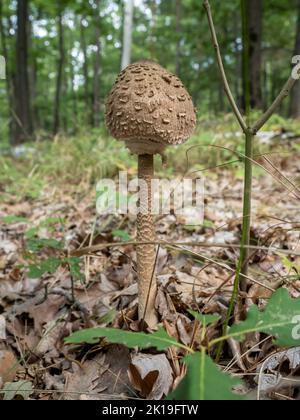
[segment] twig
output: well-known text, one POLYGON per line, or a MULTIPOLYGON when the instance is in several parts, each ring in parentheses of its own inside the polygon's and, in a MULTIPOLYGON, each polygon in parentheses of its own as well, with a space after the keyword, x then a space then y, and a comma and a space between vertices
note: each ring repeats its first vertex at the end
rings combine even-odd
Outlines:
POLYGON ((58 288, 55 288, 48 292, 48 295, 53 295, 62 296, 66 298, 68 302, 73 308, 78 310, 83 313, 84 316, 87 317, 89 316, 89 312, 88 309, 83 306, 78 300, 74 299, 74 297, 72 293, 71 296, 68 292, 62 289, 58 288))
POLYGON ((298 80, 290 76, 290 77, 277 97, 273 103, 270 107, 258 121, 253 125, 251 129, 254 135, 260 130, 271 117, 281 104, 284 100, 290 93, 292 89, 298 80))
MULTIPOLYGON (((92 254, 108 248, 121 247, 130 246, 149 245, 172 246, 187 246, 191 247, 214 248, 220 248, 229 249, 227 248, 239 249, 241 245, 236 243, 228 244, 212 242, 182 242, 160 241, 146 242, 128 241, 130 242, 125 242, 105 243, 79 249, 70 252, 70 256, 79 257, 92 254)), ((300 256, 300 253, 292 250, 283 249, 274 247, 270 247, 250 245, 244 247, 255 250, 281 254, 286 255, 300 256)), ((69 253, 66 250, 65 253, 69 253)))
MULTIPOLYGON (((188 252, 196 257, 212 263, 224 269, 233 273, 235 273, 236 270, 235 270, 226 264, 221 263, 203 255, 203 254, 196 253, 189 250, 185 248, 179 247, 175 247, 173 248, 187 252, 188 252)), ((275 289, 258 281, 247 275, 243 274, 240 276, 244 278, 242 279, 247 279, 253 283, 258 285, 272 292, 275 292, 275 289)))
POLYGON ((204 0, 204 7, 206 11, 213 40, 214 47, 216 52, 217 60, 221 75, 224 86, 224 90, 228 98, 234 113, 235 114, 244 133, 248 132, 248 127, 236 103, 232 93, 229 85, 224 67, 222 58, 218 41, 215 28, 210 5, 209 0, 204 0))

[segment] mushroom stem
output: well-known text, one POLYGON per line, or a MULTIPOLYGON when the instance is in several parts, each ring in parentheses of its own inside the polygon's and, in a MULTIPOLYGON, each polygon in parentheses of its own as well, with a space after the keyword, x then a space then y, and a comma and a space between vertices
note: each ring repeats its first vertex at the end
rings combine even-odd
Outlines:
MULTIPOLYGON (((142 245, 137 247, 137 267, 138 277, 139 319, 145 321, 149 327, 154 327, 157 323, 156 310, 155 312, 156 284, 155 269, 156 251, 154 245, 142 245)), ((154 175, 154 159, 153 155, 145 155, 138 155, 139 200, 139 210, 137 216, 137 241, 142 242, 155 241, 155 233, 152 207, 153 203, 152 198, 152 187, 151 183, 154 175)))

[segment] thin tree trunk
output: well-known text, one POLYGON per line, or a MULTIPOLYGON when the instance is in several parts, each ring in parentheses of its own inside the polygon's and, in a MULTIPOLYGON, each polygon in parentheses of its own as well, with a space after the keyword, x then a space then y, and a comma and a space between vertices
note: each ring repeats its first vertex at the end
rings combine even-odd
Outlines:
POLYGON ((64 41, 63 13, 61 9, 58 16, 58 27, 59 49, 59 55, 57 69, 56 91, 55 95, 54 112, 54 117, 53 134, 56 135, 60 128, 61 120, 61 116, 60 112, 61 108, 61 96, 62 92, 63 72, 63 68, 65 60, 64 41))
POLYGON ((13 140, 16 145, 24 142, 29 139, 32 133, 32 123, 30 97, 30 90, 28 72, 28 23, 29 17, 28 13, 29 5, 29 0, 18 0, 17 7, 17 30, 16 53, 16 60, 17 64, 16 69, 16 91, 15 95, 16 105, 16 119, 17 119, 15 135, 13 140))
POLYGON ((241 32, 240 23, 240 16, 237 12, 234 16, 234 27, 233 27, 235 51, 236 58, 235 59, 236 76, 234 79, 235 94, 239 107, 242 107, 242 94, 241 90, 242 70, 242 64, 240 42, 239 43, 240 37, 240 30, 241 32))
POLYGON ((132 0, 125 0, 124 10, 123 39, 123 47, 121 65, 121 71, 129 65, 131 61, 132 39, 133 21, 134 5, 134 1, 132 0))
POLYGON ((217 112, 219 112, 221 113, 225 111, 225 100, 224 102, 225 97, 225 93, 223 83, 220 81, 218 84, 218 107, 217 112))
POLYGON ((86 106, 86 110, 87 116, 86 121, 88 124, 92 123, 91 118, 91 114, 90 110, 92 102, 91 97, 89 77, 89 73, 88 58, 87 51, 86 34, 85 27, 83 23, 84 18, 81 18, 80 23, 80 31, 81 47, 83 55, 83 64, 84 86, 84 99, 86 106))
POLYGON ((253 108, 262 109, 263 105, 262 92, 262 45, 263 14, 263 0, 247 0, 247 10, 249 21, 250 54, 250 62, 251 106, 253 108))
POLYGON ((150 28, 150 37, 149 35, 150 41, 150 49, 149 47, 150 53, 150 58, 154 60, 156 57, 156 36, 155 36, 157 20, 157 5, 156 0, 150 0, 151 17, 150 28))
POLYGON ((8 103, 9 113, 9 142, 12 143, 13 137, 13 107, 14 109, 13 91, 12 78, 10 70, 7 43, 7 38, 4 27, 3 22, 2 2, 0 0, 0 36, 2 47, 2 53, 5 60, 6 66, 5 73, 6 71, 6 91, 8 103))
POLYGON ((93 127, 99 127, 101 122, 100 115, 101 110, 100 95, 100 83, 101 61, 101 42, 100 38, 101 34, 100 25, 100 6, 101 0, 95 0, 96 7, 95 12, 95 43, 96 47, 94 63, 94 70, 93 93, 93 127))
MULTIPOLYGON (((35 54, 30 54, 30 61, 28 66, 28 70, 29 84, 31 95, 30 99, 31 101, 32 128, 34 133, 38 125, 37 118, 38 112, 38 108, 36 105, 36 96, 37 72, 37 64, 35 54)), ((33 51, 33 30, 31 22, 29 20, 28 29, 28 45, 29 51, 33 51)))
MULTIPOLYGON (((290 110, 289 115, 293 118, 300 118, 300 84, 298 81, 294 87, 291 93, 290 110)), ((298 12, 298 16, 296 32, 296 37, 295 44, 294 55, 300 55, 300 0, 298 0, 297 3, 298 12)))
POLYGON ((181 68, 181 39, 182 33, 181 35, 182 26, 181 28, 182 8, 182 4, 181 0, 176 0, 176 73, 179 77, 180 76, 181 68))
POLYGON ((73 60, 72 55, 70 55, 70 77, 72 98, 73 118, 74 123, 72 132, 73 131, 76 131, 78 126, 78 115, 77 100, 77 96, 75 86, 75 78, 73 60))
MULTIPOLYGON (((66 134, 68 131, 68 123, 69 109, 67 105, 68 105, 68 76, 66 71, 63 71, 62 80, 62 92, 60 104, 61 114, 61 125, 63 128, 63 130, 66 134)), ((64 68, 65 68, 67 64, 66 61, 67 61, 67 57, 65 55, 65 59, 64 68)), ((73 128, 73 124, 71 123, 72 124, 72 128, 73 128)))

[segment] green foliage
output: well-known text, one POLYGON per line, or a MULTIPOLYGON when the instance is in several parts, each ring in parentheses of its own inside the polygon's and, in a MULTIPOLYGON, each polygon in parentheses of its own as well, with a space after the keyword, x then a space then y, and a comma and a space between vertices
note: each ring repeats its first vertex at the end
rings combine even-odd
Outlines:
POLYGON ((29 265, 29 270, 28 277, 32 279, 36 279, 40 278, 46 273, 51 274, 55 273, 61 264, 61 260, 57 258, 50 258, 37 264, 35 264, 29 265))
MULTIPOLYGON (((29 62, 31 75, 32 67, 37 75, 32 101, 35 113, 36 139, 45 141, 52 133, 57 70, 58 48, 58 41, 56 32, 58 7, 63 9, 64 44, 65 59, 63 75, 64 87, 60 118, 62 122, 61 130, 70 135, 80 132, 82 128, 92 124, 93 66, 95 58, 95 25, 99 23, 101 31, 101 119, 103 123, 105 99, 120 69, 120 58, 122 51, 122 36, 123 2, 116 0, 101 0, 101 15, 95 20, 93 2, 78 0, 55 3, 37 0, 30 3, 30 15, 34 36, 30 41, 29 62), (88 76, 86 81, 82 57, 83 51, 82 35, 85 39, 88 76)), ((212 113, 228 112, 229 108, 223 93, 214 61, 209 32, 201 1, 189 0, 181 0, 180 32, 176 31, 176 1, 145 1, 136 6, 133 36, 132 61, 150 57, 159 62, 171 71, 176 72, 176 57, 180 57, 178 71, 184 83, 190 91, 199 110, 199 121, 204 114, 209 113, 213 121, 212 113)), ((290 1, 284 4, 278 0, 265 3, 264 12, 264 90, 269 104, 290 73, 290 58, 294 45, 296 22, 295 3, 290 1)), ((240 57, 241 22, 239 12, 239 0, 233 0, 229 2, 212 2, 217 30, 228 76, 237 99, 242 97, 240 57)), ((2 21, 8 52, 8 70, 15 73, 15 40, 16 2, 3 0, 3 12, 2 21), (14 21, 14 32, 10 29, 14 21)), ((8 121, 11 117, 3 82, 0 92, 0 149, 7 146, 8 121)), ((38 175, 33 174, 21 187, 30 197, 38 195, 42 187, 38 175), (29 187, 33 184, 37 186, 35 190, 29 187)), ((283 106, 283 112, 287 111, 288 103, 283 106)), ((19 191, 11 185, 13 191, 19 191)))
POLYGON ((60 266, 68 266, 71 277, 75 280, 84 281, 84 275, 82 274, 80 265, 81 261, 80 258, 74 257, 64 257, 62 252, 64 248, 65 242, 63 239, 59 240, 52 238, 43 238, 39 237, 40 230, 46 228, 50 232, 54 231, 58 225, 59 229, 64 229, 65 220, 61 217, 49 217, 41 221, 38 225, 34 226, 25 218, 14 216, 8 216, 1 219, 2 222, 7 224, 12 223, 18 223, 20 222, 28 224, 28 228, 24 235, 26 240, 25 243, 27 253, 26 258, 29 262, 28 267, 28 277, 32 279, 39 279, 45 274, 54 274, 60 266), (49 250, 56 255, 45 259, 40 257, 40 253, 49 250))
POLYGON ((220 316, 216 315, 202 315, 201 313, 190 310, 189 309, 189 313, 204 326, 207 326, 216 322, 219 320, 220 320, 220 316))
POLYGON ((132 240, 131 236, 126 231, 122 230, 113 230, 112 233, 113 236, 119 238, 123 241, 126 242, 132 240))
POLYGON ((50 248, 59 250, 63 249, 64 245, 64 241, 59 241, 55 239, 51 239, 41 238, 30 237, 27 242, 27 249, 30 251, 35 253, 40 251, 45 248, 50 248))
POLYGON ((18 399, 27 400, 32 393, 33 392, 33 388, 31 382, 24 380, 20 380, 22 381, 14 382, 10 382, 5 384, 2 391, 0 391, 0 393, 4 395, 3 399, 5 400, 9 400, 18 399))
MULTIPOLYGON (((152 334, 138 333, 108 328, 93 328, 76 332, 65 339, 65 343, 84 343, 94 344, 98 342, 100 338, 105 338, 111 343, 122 344, 130 348, 138 347, 142 349, 153 347, 160 351, 172 346, 183 348, 190 353, 184 360, 188 368, 186 376, 174 392, 170 395, 168 399, 189 400, 239 400, 244 398, 233 392, 234 387, 238 386, 240 382, 221 372, 206 353, 206 349, 202 347, 198 353, 178 342, 167 334, 163 328, 152 334)), ((228 335, 214 340, 209 343, 209 348, 229 338, 242 340, 246 333, 263 332, 274 336, 278 345, 283 347, 300 345, 300 339, 294 337, 295 321, 300 319, 300 298, 292 299, 286 289, 279 289, 271 298, 265 310, 260 312, 255 304, 250 309, 246 321, 242 322, 231 327, 228 335)), ((202 315, 194 311, 190 311, 194 318, 206 326, 219 320, 218 316, 213 316, 202 315)))
POLYGON ((1 222, 6 224, 23 223, 28 223, 28 220, 26 218, 12 215, 8 216, 1 218, 1 222))
POLYGON ((227 374, 222 373, 217 367, 210 357, 206 355, 205 351, 201 351, 187 356, 183 359, 187 366, 187 373, 185 377, 173 393, 168 396, 168 400, 198 400, 202 401, 207 400, 241 400, 244 398, 232 392, 233 388, 241 383, 227 374))
POLYGON ((246 321, 240 323, 232 327, 229 332, 229 336, 237 339, 242 340, 246 334, 254 332, 262 332, 276 337, 276 345, 284 347, 294 347, 300 345, 300 338, 293 337, 293 331, 295 327, 295 319, 298 319, 300 315, 300 298, 294 299, 290 297, 289 292, 285 289, 279 289, 271 297, 265 310, 261 312, 255 305, 250 308, 246 321))
POLYGON ((64 258, 63 262, 68 264, 70 269, 70 273, 73 279, 76 280, 82 281, 84 280, 84 276, 81 271, 80 266, 80 258, 76 257, 74 257, 64 258))
POLYGON ((300 265, 297 264, 291 261, 288 257, 284 256, 283 258, 282 256, 282 261, 283 265, 287 268, 287 270, 296 272, 298 275, 300 272, 300 265))
POLYGON ((175 346, 183 348, 187 348, 185 346, 179 343, 173 338, 168 335, 165 330, 161 328, 156 332, 152 334, 137 333, 115 329, 105 328, 92 328, 90 329, 82 330, 75 333, 65 339, 66 343, 81 343, 85 342, 91 344, 97 343, 99 339, 104 337, 111 343, 123 344, 129 348, 139 347, 143 349, 154 347, 158 350, 163 350, 171 346, 175 346))

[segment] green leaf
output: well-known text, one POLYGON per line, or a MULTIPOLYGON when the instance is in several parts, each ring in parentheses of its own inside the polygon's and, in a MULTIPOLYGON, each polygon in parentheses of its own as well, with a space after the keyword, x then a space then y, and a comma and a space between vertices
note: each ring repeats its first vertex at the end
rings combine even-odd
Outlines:
POLYGON ((80 258, 76 257, 71 257, 69 258, 64 259, 64 263, 65 262, 69 265, 70 271, 71 276, 76 280, 84 281, 84 276, 81 272, 80 265, 80 258))
POLYGON ((65 219, 61 217, 48 217, 40 223, 40 227, 47 227, 52 225, 59 224, 64 225, 65 223, 65 219))
POLYGON ((26 218, 12 215, 10 216, 6 216, 2 218, 1 217, 1 222, 8 224, 19 223, 28 223, 28 220, 26 218))
POLYGON ((229 332, 229 336, 242 341, 246 334, 254 332, 261 332, 272 335, 276 338, 276 345, 284 347, 294 347, 300 345, 299 327, 300 321, 300 298, 295 299, 291 298, 288 291, 282 288, 275 292, 270 299, 267 306, 263 312, 259 311, 258 307, 254 305, 250 309, 246 320, 233 326, 229 332))
POLYGON ((131 237, 126 231, 122 230, 113 230, 112 233, 113 236, 116 237, 120 238, 122 241, 126 242, 131 240, 132 239, 131 237))
POLYGON ((45 248, 62 249, 64 245, 63 241, 59 241, 55 239, 34 238, 33 238, 30 238, 27 242, 27 247, 30 251, 35 252, 37 252, 45 248))
POLYGON ((283 258, 282 256, 282 262, 285 267, 288 271, 292 271, 293 270, 297 273, 299 273, 300 271, 300 266, 295 264, 294 262, 290 261, 288 257, 284 256, 283 258))
POLYGON ((221 372, 207 354, 203 351, 188 355, 184 360, 187 365, 187 373, 185 377, 176 389, 169 395, 167 399, 172 400, 224 400, 241 400, 245 399, 241 396, 233 393, 233 388, 241 383, 240 381, 232 378, 227 374, 221 372))
POLYGON ((108 328, 92 328, 79 331, 64 339, 66 343, 81 343, 85 342, 91 344, 97 343, 100 338, 106 338, 111 343, 124 345, 130 348, 138 347, 144 349, 154 347, 159 350, 163 350, 171 346, 175 346, 187 349, 187 347, 177 342, 174 338, 170 337, 164 329, 160 328, 157 332, 150 334, 140 333, 108 328))
POLYGON ((115 309, 111 309, 105 314, 99 318, 97 320, 97 324, 102 325, 100 324, 104 325, 103 324, 107 325, 113 322, 115 319, 117 315, 117 311, 115 309))
POLYGON ((220 316, 216 315, 206 315, 200 314, 200 313, 195 311, 189 310, 189 312, 195 319, 199 321, 202 325, 207 326, 216 322, 220 319, 220 316))
POLYGON ((25 238, 28 239, 34 238, 37 234, 38 233, 38 229, 37 227, 33 227, 29 229, 25 232, 25 238))
POLYGON ((57 258, 50 258, 44 261, 43 261, 38 264, 32 265, 29 266, 29 270, 28 277, 32 279, 36 279, 41 277, 43 274, 47 273, 51 274, 55 273, 58 268, 61 264, 61 260, 57 258))
POLYGON ((4 394, 4 400, 12 400, 17 397, 21 397, 23 400, 27 400, 33 391, 32 385, 30 381, 20 380, 22 381, 6 383, 2 391, 0 392, 4 394))

